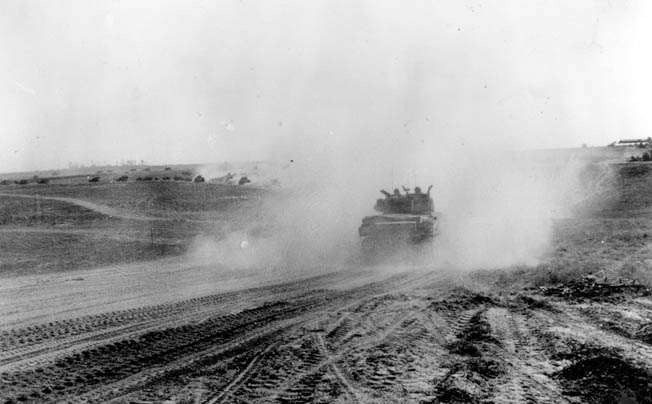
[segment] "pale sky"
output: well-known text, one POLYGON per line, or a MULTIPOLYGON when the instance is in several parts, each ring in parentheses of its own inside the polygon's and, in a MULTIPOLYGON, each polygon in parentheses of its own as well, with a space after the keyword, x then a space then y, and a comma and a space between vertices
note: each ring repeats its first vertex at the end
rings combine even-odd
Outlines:
POLYGON ((616 139, 651 136, 652 52, 652 3, 645 1, 523 1, 378 1, 297 0, 293 1, 4 1, 0 4, 0 172, 66 167, 67 163, 116 162, 122 159, 145 160, 151 164, 280 159, 322 152, 356 154, 377 146, 403 153, 422 153, 421 146, 462 148, 490 145, 519 149, 605 145, 616 139))

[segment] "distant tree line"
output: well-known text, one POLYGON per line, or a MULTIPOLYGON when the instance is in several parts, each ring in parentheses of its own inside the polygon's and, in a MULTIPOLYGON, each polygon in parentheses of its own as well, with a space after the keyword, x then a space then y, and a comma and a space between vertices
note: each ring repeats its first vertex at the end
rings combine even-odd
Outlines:
POLYGON ((629 160, 631 162, 642 162, 640 161, 647 162, 652 161, 652 154, 650 151, 646 151, 640 156, 631 156, 629 160))

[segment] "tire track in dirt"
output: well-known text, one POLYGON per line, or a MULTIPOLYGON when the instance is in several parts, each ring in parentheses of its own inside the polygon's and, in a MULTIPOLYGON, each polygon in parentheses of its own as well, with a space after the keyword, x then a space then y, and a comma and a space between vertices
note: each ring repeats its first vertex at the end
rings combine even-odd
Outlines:
MULTIPOLYGON (((321 289, 305 290, 306 285, 314 284, 314 280, 293 282, 229 294, 214 295, 175 303, 86 317, 8 331, 2 335, 18 337, 14 342, 4 340, 6 346, 15 348, 5 359, 6 371, 1 376, 10 383, 0 388, 0 395, 12 397, 21 401, 75 401, 82 396, 86 402, 104 402, 137 395, 159 382, 189 371, 197 373, 216 364, 199 359, 206 357, 216 357, 211 352, 226 359, 247 355, 250 349, 238 349, 242 344, 236 341, 248 341, 261 330, 266 330, 261 337, 268 338, 269 333, 279 331, 275 325, 282 324, 286 328, 294 326, 309 319, 304 314, 336 305, 333 309, 350 306, 362 296, 379 293, 390 285, 405 281, 399 277, 390 278, 346 291, 321 289), (248 293, 258 296, 268 296, 272 301, 268 304, 233 314, 214 315, 229 305, 230 298, 247 299, 248 293), (42 343, 29 342, 24 337, 45 330, 54 332, 42 343), (224 346, 239 353, 225 356, 224 346), (288 300, 277 300, 283 296, 288 300)), ((249 381, 249 375, 258 372, 260 363, 266 360, 264 356, 243 364, 241 369, 247 370, 229 388, 233 393, 249 381)), ((309 386, 331 371, 327 367, 319 366, 317 372, 304 374, 301 384, 306 386, 299 395, 306 396, 309 386)), ((314 364, 320 363, 319 349, 315 346, 312 359, 314 364)), ((268 339, 267 345, 273 343, 275 339, 268 339)))
POLYGON ((62 351, 81 350, 105 341, 130 337, 147 332, 193 321, 200 321, 228 309, 231 301, 249 300, 250 304, 256 301, 265 300, 279 294, 289 297, 297 298, 304 294, 300 289, 312 281, 306 280, 279 285, 248 289, 238 292, 229 292, 189 299, 173 303, 148 306, 121 311, 117 311, 35 325, 23 328, 0 331, 0 371, 6 371, 24 364, 35 358, 42 357, 62 351), (292 288, 296 288, 297 292, 288 292, 292 288))
MULTIPOLYGON (((226 344, 212 346, 207 349, 179 359, 167 365, 147 370, 85 394, 81 398, 83 403, 104 403, 123 402, 135 393, 146 390, 151 386, 158 384, 166 384, 180 375, 211 366, 220 361, 233 361, 247 354, 261 344, 272 344, 275 338, 288 332, 308 319, 290 319, 277 324, 268 325, 248 335, 244 335, 226 344)), ((127 401, 134 402, 134 398, 127 401)))
POLYGON ((232 392, 237 391, 238 387, 243 384, 247 377, 249 377, 253 367, 268 353, 279 344, 276 342, 269 345, 259 354, 254 357, 243 371, 239 373, 235 379, 225 387, 223 391, 213 398, 209 397, 207 401, 202 401, 202 403, 209 404, 223 403, 232 392))
POLYGON ((348 398, 347 402, 355 403, 359 403, 360 399, 358 391, 352 386, 348 380, 342 373, 336 363, 336 359, 332 357, 325 345, 322 335, 319 334, 314 337, 317 345, 322 355, 329 361, 328 368, 331 373, 335 375, 338 381, 345 389, 348 394, 348 398))
MULTIPOLYGON (((400 286, 415 287, 425 280, 438 278, 439 274, 400 274, 347 290, 313 288, 328 284, 328 279, 293 282, 229 294, 219 294, 179 302, 58 322, 8 331, 4 335, 12 335, 17 339, 6 346, 31 350, 32 357, 19 357, 26 352, 15 352, 6 358, 9 371, 0 375, 8 384, 0 387, 0 395, 27 402, 115 403, 140 402, 162 402, 171 398, 170 391, 185 391, 189 401, 201 390, 202 402, 314 402, 369 402, 370 394, 381 391, 398 398, 409 393, 404 386, 414 376, 425 382, 428 376, 425 372, 436 373, 428 350, 441 346, 443 330, 431 332, 446 322, 438 313, 429 313, 427 294, 409 295, 409 288, 389 294, 400 286), (259 299, 267 295, 267 304, 230 314, 223 313, 236 300, 259 299), (28 342, 25 337, 44 331, 55 331, 42 343, 28 342), (371 367, 349 362, 349 355, 373 360, 371 367), (419 356, 429 357, 420 363, 419 356)), ((408 387, 414 398, 425 397, 427 389, 420 385, 408 387)))
POLYGON ((525 403, 564 403, 569 401, 562 395, 561 388, 558 383, 547 375, 551 370, 546 357, 532 348, 540 345, 527 327, 524 315, 514 313, 504 308, 493 307, 488 309, 485 315, 487 320, 491 327, 491 333, 500 344, 491 354, 498 358, 504 366, 506 371, 504 376, 497 380, 491 400, 498 404, 525 403))
MULTIPOLYGON (((25 362, 52 353, 64 354, 68 351, 87 349, 91 346, 111 342, 112 339, 125 339, 150 331, 172 327, 177 323, 185 323, 200 320, 215 314, 215 307, 237 296, 236 292, 190 299, 176 303, 159 305, 123 311, 110 312, 97 315, 53 322, 47 324, 7 331, 0 333, 0 347, 4 350, 0 355, 0 372, 16 368, 25 362)), ((39 364, 53 358, 49 357, 29 364, 31 365, 39 364)))
POLYGON ((314 307, 320 303, 318 298, 292 304, 273 304, 245 311, 233 316, 217 317, 196 325, 188 325, 155 332, 149 332, 137 339, 124 340, 120 342, 101 346, 97 349, 84 350, 73 355, 56 361, 53 366, 47 366, 31 371, 20 371, 2 375, 5 380, 35 379, 36 374, 42 374, 33 390, 42 390, 45 384, 56 384, 54 389, 65 395, 76 391, 74 382, 57 384, 66 379, 64 375, 71 372, 87 385, 111 383, 111 379, 120 379, 131 374, 136 374, 153 367, 170 368, 169 363, 177 360, 186 361, 189 356, 248 334, 253 336, 255 329, 267 326, 285 318, 291 318, 314 307))

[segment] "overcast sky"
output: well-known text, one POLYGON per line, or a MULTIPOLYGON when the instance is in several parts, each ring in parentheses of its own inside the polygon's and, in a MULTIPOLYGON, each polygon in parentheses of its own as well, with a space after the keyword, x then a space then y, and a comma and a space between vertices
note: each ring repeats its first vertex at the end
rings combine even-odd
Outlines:
POLYGON ((648 1, 459 1, 218 1, 4 1, 0 2, 0 172, 65 167, 68 162, 95 163, 135 159, 155 163, 208 162, 230 160, 283 159, 326 148, 354 153, 372 144, 399 145, 401 153, 411 153, 423 145, 460 148, 492 145, 520 149, 603 145, 621 138, 651 136, 652 7, 648 1))

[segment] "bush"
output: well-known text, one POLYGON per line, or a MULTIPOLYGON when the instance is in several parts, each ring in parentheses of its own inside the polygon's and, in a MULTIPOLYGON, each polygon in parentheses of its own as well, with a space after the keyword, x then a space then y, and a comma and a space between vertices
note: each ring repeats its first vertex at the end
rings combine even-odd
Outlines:
POLYGON ((194 182, 197 183, 201 183, 205 182, 205 178, 203 176, 199 175, 198 175, 194 178, 194 182))
POLYGON ((26 179, 23 179, 15 181, 15 184, 21 185, 25 185, 28 184, 28 180, 26 179))
POLYGON ((652 159, 652 157, 650 153, 649 152, 645 152, 642 156, 642 161, 651 161, 652 159))
POLYGON ((49 183, 49 179, 47 178, 42 178, 36 181, 38 182, 36 183, 41 184, 47 184, 49 183))
POLYGON ((115 181, 122 182, 126 182, 128 180, 128 176, 124 175, 120 177, 115 181))
POLYGON ((171 171, 171 167, 165 167, 164 170, 167 171, 171 171))
POLYGON ((95 176, 97 177, 94 177, 88 180, 88 182, 93 183, 99 182, 100 178, 101 177, 95 176))
POLYGON ((2 180, 0 183, 0 185, 10 185, 12 182, 9 180, 2 180))

